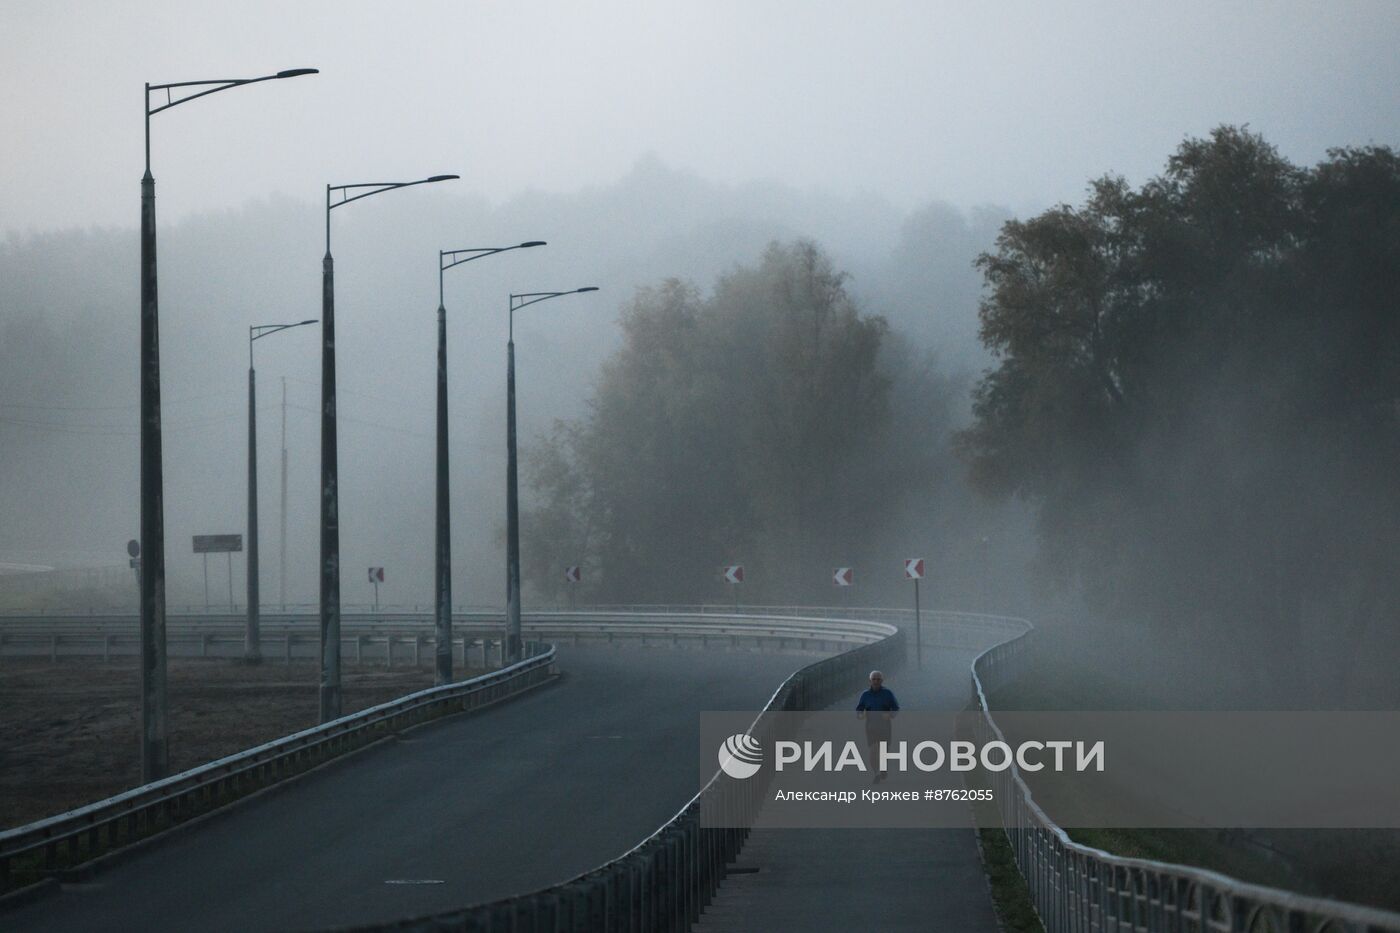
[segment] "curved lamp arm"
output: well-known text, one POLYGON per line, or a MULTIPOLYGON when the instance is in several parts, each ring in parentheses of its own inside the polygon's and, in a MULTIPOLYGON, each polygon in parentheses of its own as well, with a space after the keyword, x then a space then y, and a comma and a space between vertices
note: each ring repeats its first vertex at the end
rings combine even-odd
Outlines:
POLYGON ((307 325, 318 323, 317 319, 309 319, 297 323, 262 325, 254 325, 249 327, 250 370, 252 367, 252 343, 256 340, 280 331, 307 325))
POLYGON ((408 182, 388 182, 366 183, 333 186, 327 184, 327 210, 367 197, 387 191, 424 184, 459 179, 460 175, 446 174, 408 182), (332 191, 339 191, 342 199, 333 203, 330 199, 332 191), (351 195, 347 192, 359 189, 372 189, 351 195))
POLYGON ((218 79, 160 84, 146 84, 146 105, 148 117, 188 101, 234 87, 271 80, 275 80, 320 73, 318 68, 301 68, 281 71, 274 74, 254 78, 236 79, 218 79), (150 92, 166 90, 167 103, 154 108, 150 107, 150 92), (207 88, 175 99, 171 93, 172 89, 196 88, 207 88))
POLYGON ((514 294, 510 294, 510 340, 513 341, 513 316, 514 312, 530 305, 543 301, 567 295, 599 291, 598 287, 589 286, 567 291, 541 292, 514 294))
POLYGON ((448 250, 439 252, 439 287, 440 307, 443 307, 443 275, 447 270, 463 263, 495 254, 513 250, 547 245, 546 241, 527 241, 516 245, 496 248, 483 248, 448 250))
POLYGON ((511 246, 495 248, 483 248, 450 250, 440 251, 440 271, 445 271, 457 265, 476 259, 502 252, 518 249, 535 247, 547 245, 546 241, 529 241, 511 246))
POLYGON ((330 211, 336 208, 360 199, 388 191, 430 183, 459 179, 460 175, 444 174, 407 182, 389 182, 361 183, 342 185, 326 185, 326 255, 330 256, 330 211), (332 203, 332 192, 340 192, 341 200, 332 203), (356 194, 349 194, 355 191, 361 191, 356 194))
POLYGON ((276 80, 320 73, 318 68, 301 68, 280 71, 275 74, 252 78, 232 79, 217 79, 145 85, 145 145, 146 169, 149 174, 150 167, 150 116, 191 100, 231 88, 271 80, 276 80), (166 103, 151 108, 151 91, 166 91, 166 103), (176 89, 192 89, 203 88, 176 98, 171 92, 176 89))

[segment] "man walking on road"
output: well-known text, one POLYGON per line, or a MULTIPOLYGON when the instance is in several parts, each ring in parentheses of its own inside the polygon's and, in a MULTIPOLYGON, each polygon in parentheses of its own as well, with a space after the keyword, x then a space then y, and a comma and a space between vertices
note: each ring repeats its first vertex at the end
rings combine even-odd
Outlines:
MULTIPOLYGON (((874 669, 869 675, 870 688, 864 691, 859 699, 856 709, 858 718, 865 720, 866 743, 869 749, 871 766, 873 771, 881 743, 889 743, 891 739, 893 718, 900 708, 894 693, 883 686, 883 673, 874 669)), ((887 777, 887 773, 882 766, 872 783, 878 783, 887 777)))

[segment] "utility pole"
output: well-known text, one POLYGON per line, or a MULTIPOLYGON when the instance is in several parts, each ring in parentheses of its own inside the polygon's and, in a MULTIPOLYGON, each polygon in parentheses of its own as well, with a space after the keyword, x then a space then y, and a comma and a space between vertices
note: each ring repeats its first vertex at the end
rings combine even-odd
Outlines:
POLYGON ((280 592, 281 611, 286 612, 287 604, 286 586, 287 580, 286 543, 287 525, 287 496, 288 452, 286 442, 286 417, 287 407, 286 380, 285 375, 282 379, 281 433, 280 532, 279 536, 280 592))
MULTIPOLYGON (((286 330, 317 323, 314 319, 291 324, 253 325, 249 327, 249 405, 248 428, 248 513, 247 524, 248 544, 246 576, 247 599, 246 616, 245 659, 251 663, 260 662, 260 548, 258 518, 257 450, 254 345, 257 340, 286 330)), ((285 378, 283 382, 283 446, 284 468, 282 497, 285 510, 285 378)), ((282 528, 285 530, 285 511, 282 528)), ((285 559, 285 541, 282 554, 285 559)))

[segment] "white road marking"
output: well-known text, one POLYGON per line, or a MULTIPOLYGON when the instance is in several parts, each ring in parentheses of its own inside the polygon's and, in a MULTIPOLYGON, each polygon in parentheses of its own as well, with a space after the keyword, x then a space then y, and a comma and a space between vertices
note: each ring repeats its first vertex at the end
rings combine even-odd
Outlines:
POLYGON ((427 885, 442 884, 446 882, 441 879, 387 879, 384 883, 388 885, 427 885))

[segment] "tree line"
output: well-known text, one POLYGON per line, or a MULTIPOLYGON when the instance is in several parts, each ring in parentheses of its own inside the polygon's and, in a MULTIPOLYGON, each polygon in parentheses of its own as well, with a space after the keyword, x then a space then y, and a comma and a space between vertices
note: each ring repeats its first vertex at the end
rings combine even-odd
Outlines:
POLYGON ((526 475, 533 503, 524 520, 526 572, 538 588, 558 600, 564 593, 562 567, 583 563, 590 597, 604 601, 719 601, 730 595, 718 579, 719 567, 742 562, 748 573, 743 600, 830 602, 833 566, 896 560, 880 551, 881 534, 909 491, 932 494, 949 453, 943 439, 951 428, 951 384, 891 333, 884 316, 863 313, 846 289, 846 278, 814 242, 770 244, 756 265, 736 267, 719 278, 710 294, 676 278, 638 291, 620 315, 623 345, 601 370, 585 418, 560 423, 529 452, 526 475))
POLYGON ((1169 159, 1164 173, 1136 188, 1114 175, 1093 181, 1086 203, 1006 223, 993 248, 977 260, 988 288, 980 309, 981 337, 999 361, 974 388, 975 423, 957 439, 976 487, 993 496, 1021 496, 1037 506, 1043 552, 1059 576, 1080 586, 1100 613, 1174 633, 1183 651, 1238 654, 1256 689, 1296 700, 1323 701, 1389 682, 1395 657, 1400 520, 1400 160, 1388 146, 1335 149, 1314 168, 1298 168, 1247 128, 1220 127, 1205 139, 1187 139, 1169 159))

